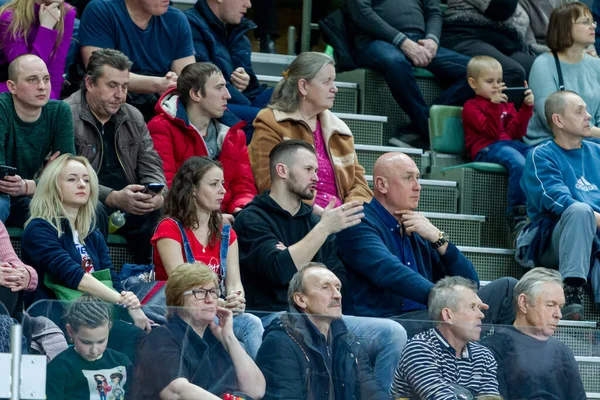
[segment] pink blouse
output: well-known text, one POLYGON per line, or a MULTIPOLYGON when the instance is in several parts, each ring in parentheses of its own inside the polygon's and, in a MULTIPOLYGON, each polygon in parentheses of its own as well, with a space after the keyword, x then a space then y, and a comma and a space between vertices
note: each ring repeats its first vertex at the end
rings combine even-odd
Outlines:
POLYGON ((319 181, 317 185, 317 190, 314 204, 324 208, 328 205, 332 198, 335 198, 335 207, 341 206, 342 202, 338 197, 334 170, 329 157, 324 139, 322 134, 320 122, 317 120, 316 130, 313 133, 318 164, 318 174, 317 174, 319 181))

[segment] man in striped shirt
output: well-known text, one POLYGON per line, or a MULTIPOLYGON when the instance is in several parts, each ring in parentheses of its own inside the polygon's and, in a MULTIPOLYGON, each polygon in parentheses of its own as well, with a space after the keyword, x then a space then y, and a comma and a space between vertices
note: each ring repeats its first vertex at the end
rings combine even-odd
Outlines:
POLYGON ((498 383, 496 377, 497 365, 493 355, 488 349, 478 343, 481 331, 481 322, 484 316, 483 311, 489 307, 477 296, 475 283, 462 277, 457 276, 445 278, 437 282, 430 292, 428 302, 428 308, 431 319, 438 322, 435 327, 412 338, 405 347, 396 371, 391 389, 392 394, 396 398, 431 400, 455 400, 458 393, 468 392, 473 396, 499 396, 498 383))

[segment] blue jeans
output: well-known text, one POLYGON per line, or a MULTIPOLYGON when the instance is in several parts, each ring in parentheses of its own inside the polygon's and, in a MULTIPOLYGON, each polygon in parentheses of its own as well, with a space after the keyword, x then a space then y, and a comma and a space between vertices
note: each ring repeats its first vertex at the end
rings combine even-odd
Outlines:
POLYGON ((10 214, 10 196, 7 194, 0 194, 0 219, 4 225, 6 222, 10 214))
MULTIPOLYGON (((343 320, 349 330, 357 336, 361 344, 363 344, 379 384, 387 390, 390 389, 395 370, 399 362, 402 351, 407 341, 407 335, 405 330, 401 325, 390 319, 349 316, 344 315, 343 320)), ((263 326, 267 327, 276 317, 280 316, 283 312, 277 312, 262 317, 263 326)))
POLYGON ((233 329, 235 335, 251 358, 255 359, 258 351, 262 343, 262 338, 264 330, 263 325, 260 318, 252 314, 244 313, 234 317, 233 322, 233 329))
MULTIPOLYGON (((259 111, 266 106, 269 102, 273 92, 273 88, 268 88, 254 98, 250 106, 228 103, 228 109, 234 113, 239 118, 247 122, 251 126, 259 111)), ((252 127, 251 132, 246 128, 247 144, 251 143, 250 142, 254 131, 252 127)))
POLYGON ((67 55, 65 65, 65 74, 69 74, 69 67, 76 62, 77 56, 79 55, 80 49, 78 34, 80 23, 80 21, 77 17, 74 21, 74 25, 72 37, 71 42, 67 55))
POLYGON ((27 196, 20 196, 14 197, 4 194, 0 194, 0 219, 9 227, 22 228, 29 217, 29 209, 31 198, 27 196))
POLYGON ((475 157, 475 161, 480 162, 488 162, 500 164, 507 169, 509 175, 508 184, 508 203, 507 216, 511 212, 513 207, 517 206, 526 205, 527 201, 520 183, 527 155, 532 148, 520 141, 512 140, 503 140, 492 144, 479 151, 475 157))
MULTIPOLYGON (((429 109, 413 74, 413 65, 401 49, 388 42, 380 40, 374 40, 357 43, 354 49, 353 54, 359 66, 377 71, 383 75, 392 95, 398 104, 407 114, 421 137, 428 142, 428 125, 429 109)), ((462 106, 465 101, 473 97, 473 92, 467 83, 466 68, 470 58, 445 48, 439 47, 434 60, 424 68, 433 73, 436 77, 447 81, 451 84, 434 103, 438 104, 462 106)), ((416 41, 424 37, 420 35, 408 34, 409 39, 416 41)))

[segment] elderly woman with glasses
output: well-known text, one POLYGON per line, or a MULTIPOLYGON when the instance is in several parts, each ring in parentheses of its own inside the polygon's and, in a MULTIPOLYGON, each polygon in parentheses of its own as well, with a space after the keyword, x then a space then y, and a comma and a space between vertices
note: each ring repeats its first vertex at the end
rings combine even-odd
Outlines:
POLYGON ((241 392, 255 399, 261 398, 264 394, 266 385, 264 377, 254 362, 242 347, 233 333, 233 316, 230 310, 218 306, 217 301, 220 295, 217 275, 203 263, 187 263, 179 266, 174 270, 167 281, 165 289, 169 323, 152 331, 140 349, 138 364, 134 380, 134 399, 162 399, 185 398, 220 399, 226 393, 241 392))
POLYGON ((534 61, 529 82, 529 86, 535 94, 534 114, 529 124, 527 134, 524 140, 527 144, 536 145, 552 137, 545 115, 544 108, 547 97, 559 90, 570 90, 578 93, 586 103, 587 111, 591 116, 590 124, 592 137, 600 138, 600 75, 600 59, 591 56, 585 52, 586 48, 595 42, 595 30, 596 26, 590 9, 586 4, 578 2, 563 5, 553 10, 550 19, 546 42, 551 51, 540 56, 534 61), (557 62, 560 68, 560 73, 557 67, 557 62), (562 88, 560 75, 562 75, 562 88))

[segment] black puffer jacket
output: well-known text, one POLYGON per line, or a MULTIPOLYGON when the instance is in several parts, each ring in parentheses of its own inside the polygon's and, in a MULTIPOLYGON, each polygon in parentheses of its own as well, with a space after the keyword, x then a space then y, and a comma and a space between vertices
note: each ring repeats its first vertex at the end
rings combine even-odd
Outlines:
POLYGON ((256 361, 267 382, 267 389, 263 400, 283 399, 292 400, 380 400, 391 399, 389 393, 379 386, 365 351, 355 335, 348 331, 342 319, 331 322, 330 331, 331 338, 328 347, 324 337, 306 316, 286 313, 272 322, 264 333, 262 345, 258 353, 256 361), (319 349, 331 352, 331 363, 329 364, 319 349))

